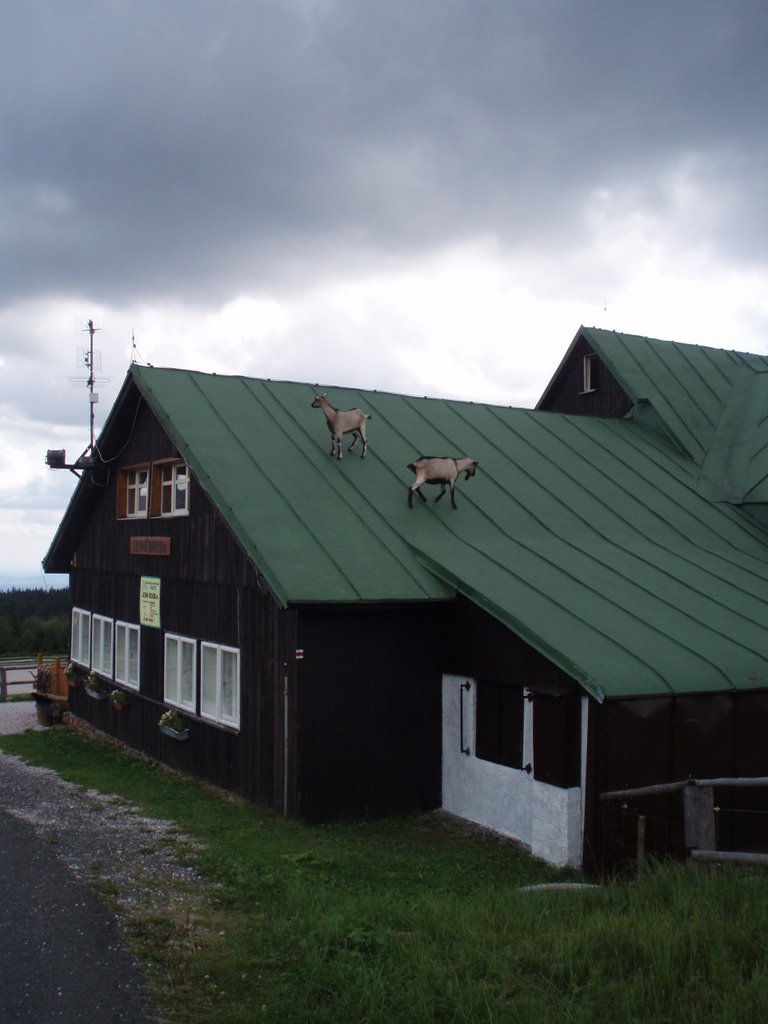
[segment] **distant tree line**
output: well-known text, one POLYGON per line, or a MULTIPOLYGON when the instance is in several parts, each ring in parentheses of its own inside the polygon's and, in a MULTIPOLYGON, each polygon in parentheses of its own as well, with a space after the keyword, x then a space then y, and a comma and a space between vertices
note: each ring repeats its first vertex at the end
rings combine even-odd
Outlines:
POLYGON ((69 648, 71 598, 69 588, 46 590, 42 588, 15 589, 0 593, 0 657, 47 655, 67 654, 69 648))

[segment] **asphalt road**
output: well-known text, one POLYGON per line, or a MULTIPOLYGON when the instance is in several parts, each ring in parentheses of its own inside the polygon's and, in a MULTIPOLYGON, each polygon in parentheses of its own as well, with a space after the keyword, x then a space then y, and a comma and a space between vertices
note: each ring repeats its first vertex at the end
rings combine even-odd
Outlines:
POLYGON ((140 993, 143 978, 139 967, 123 946, 113 916, 89 885, 74 880, 66 867, 58 861, 54 851, 42 845, 36 829, 0 808, 0 1017, 4 1024, 82 1024, 87 1021, 97 1024, 145 1024, 152 1019, 145 1011, 140 993))
MULTIPOLYGON (((145 1006, 141 994, 144 979, 140 966, 123 945, 115 915, 84 880, 78 879, 56 849, 62 843, 55 830, 48 830, 38 821, 37 792, 42 806, 51 783, 34 775, 35 769, 0 759, 0 1023, 5 1024, 145 1024, 156 1019, 145 1006), (34 780, 27 786, 25 773, 34 780)), ((9 704, 0 706, 1 731, 16 731, 8 726, 11 716, 27 727, 37 720, 25 721, 23 712, 9 704)), ((34 716, 34 704, 25 709, 34 716)))

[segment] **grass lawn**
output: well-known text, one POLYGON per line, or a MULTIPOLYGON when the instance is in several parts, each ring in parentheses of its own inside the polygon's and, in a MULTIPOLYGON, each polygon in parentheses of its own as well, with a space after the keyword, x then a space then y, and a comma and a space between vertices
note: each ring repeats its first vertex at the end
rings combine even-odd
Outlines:
POLYGON ((437 814, 312 828, 218 794, 192 780, 181 778, 107 743, 63 728, 0 738, 2 749, 55 770, 70 781, 130 798, 148 815, 169 819, 203 845, 193 859, 211 889, 207 908, 193 921, 153 916, 129 920, 133 947, 150 966, 155 998, 168 1020, 185 1024, 242 1024, 260 1021, 290 1024, 397 1024, 518 1022, 522 1024, 695 1024, 763 1024, 768 1018, 768 875, 759 871, 702 871, 668 864, 649 869, 637 883, 619 882, 588 890, 523 892, 520 887, 570 877, 528 857, 511 843, 465 830, 437 814))

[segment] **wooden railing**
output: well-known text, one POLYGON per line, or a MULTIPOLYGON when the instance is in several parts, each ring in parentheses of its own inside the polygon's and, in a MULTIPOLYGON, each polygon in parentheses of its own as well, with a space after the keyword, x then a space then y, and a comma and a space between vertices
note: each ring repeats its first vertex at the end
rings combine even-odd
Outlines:
POLYGON ((9 682, 8 674, 12 672, 29 672, 30 688, 33 692, 46 695, 56 700, 66 700, 68 695, 68 682, 65 672, 66 666, 63 659, 59 657, 46 661, 42 654, 38 654, 36 658, 10 660, 0 663, 0 700, 7 699, 9 682))
MULTIPOLYGON (((714 803, 714 790, 721 787, 744 788, 768 787, 768 777, 720 777, 714 778, 694 779, 605 792, 599 795, 601 801, 624 801, 681 792, 683 797, 683 830, 687 857, 694 861, 705 862, 755 864, 768 865, 768 854, 758 852, 717 850, 716 814, 719 810, 714 803)), ((646 814, 637 814, 637 868, 641 870, 645 855, 646 814)))

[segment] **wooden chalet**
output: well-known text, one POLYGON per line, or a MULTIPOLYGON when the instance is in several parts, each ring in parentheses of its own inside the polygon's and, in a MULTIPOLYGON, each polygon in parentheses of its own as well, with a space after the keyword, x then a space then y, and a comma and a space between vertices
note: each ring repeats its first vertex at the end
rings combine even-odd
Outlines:
MULTIPOLYGON (((47 573, 69 572, 73 604, 71 663, 106 689, 127 694, 127 713, 80 685, 69 692, 73 712, 155 758, 308 821, 442 808, 513 837, 552 863, 607 867, 624 858, 641 815, 650 852, 675 853, 683 843, 676 796, 642 797, 609 808, 604 793, 689 779, 768 776, 768 518, 768 358, 581 328, 535 410, 132 365, 43 564, 47 573), (448 502, 407 505, 408 463, 421 454, 469 455, 479 460, 477 476, 457 487, 457 511, 448 502), (319 390, 338 408, 360 407, 371 414, 368 457, 331 459, 325 419, 310 403, 319 390), (188 733, 183 743, 158 727, 160 716, 176 708, 188 733)), ((735 812, 721 821, 718 843, 736 848, 768 839, 765 799, 755 790, 723 793, 735 812)))

